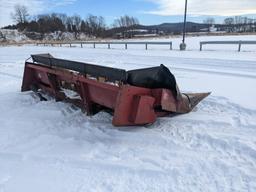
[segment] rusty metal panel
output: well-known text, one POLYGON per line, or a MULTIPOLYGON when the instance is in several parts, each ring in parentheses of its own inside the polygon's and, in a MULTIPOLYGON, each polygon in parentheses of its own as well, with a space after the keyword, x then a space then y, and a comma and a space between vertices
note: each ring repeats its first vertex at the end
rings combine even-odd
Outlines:
POLYGON ((70 102, 86 111, 88 115, 91 115, 103 108, 106 108, 115 112, 114 113, 112 124, 116 126, 129 126, 151 124, 156 121, 156 117, 169 115, 171 112, 180 113, 186 113, 191 111, 199 102, 211 93, 187 94, 179 94, 183 96, 178 98, 174 96, 173 91, 166 89, 154 89, 132 86, 127 84, 111 83, 90 78, 90 76, 86 76, 75 72, 58 68, 53 68, 49 66, 26 62, 25 65, 22 87, 21 91, 27 91, 32 90, 39 96, 42 101, 46 99, 38 92, 41 90, 53 96, 56 100, 70 102), (70 98, 62 89, 68 89, 76 92, 79 97, 77 98, 70 98))

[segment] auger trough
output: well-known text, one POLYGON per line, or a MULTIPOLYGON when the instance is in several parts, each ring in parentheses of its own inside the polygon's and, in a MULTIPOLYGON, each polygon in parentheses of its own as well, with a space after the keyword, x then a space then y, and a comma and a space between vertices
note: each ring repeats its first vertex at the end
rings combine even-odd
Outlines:
POLYGON ((157 117, 173 114, 181 114, 190 112, 198 103, 211 93, 181 93, 178 88, 174 75, 170 72, 168 68, 163 65, 156 67, 128 71, 121 69, 114 68, 72 61, 55 58, 49 54, 31 55, 33 62, 26 61, 25 66, 22 87, 21 91, 34 91, 41 100, 46 100, 45 95, 53 96, 58 101, 63 101, 70 102, 79 107, 89 115, 92 115, 102 110, 110 111, 113 115, 112 122, 114 126, 126 126, 151 124, 155 122, 157 117))

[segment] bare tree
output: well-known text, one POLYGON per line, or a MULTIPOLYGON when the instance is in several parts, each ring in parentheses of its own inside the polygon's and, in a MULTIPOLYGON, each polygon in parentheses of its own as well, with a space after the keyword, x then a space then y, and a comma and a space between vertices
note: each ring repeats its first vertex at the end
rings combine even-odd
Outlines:
POLYGON ((209 17, 207 18, 203 21, 203 23, 208 25, 208 31, 210 32, 211 25, 212 27, 215 23, 215 19, 211 17, 209 17))
MULTIPOLYGON (((50 14, 39 15, 38 18, 37 22, 38 28, 38 32, 43 33, 47 33, 59 31, 65 31, 65 26, 60 18, 54 13, 50 15, 50 14)), ((29 26, 32 24, 30 21, 29 26)))
POLYGON ((251 18, 239 16, 234 16, 236 17, 231 17, 224 19, 224 23, 226 28, 226 31, 231 32, 254 32, 255 30, 255 20, 251 18))
POLYGON ((114 21, 114 27, 119 27, 128 28, 139 24, 139 22, 137 18, 128 16, 129 15, 125 15, 123 16, 122 16, 114 21))
POLYGON ((81 27, 80 28, 81 32, 86 32, 87 26, 85 21, 83 19, 81 22, 81 27))
POLYGON ((215 19, 211 17, 206 18, 203 22, 205 24, 211 25, 215 24, 215 19))
POLYGON ((225 18, 224 20, 224 24, 227 25, 233 25, 234 23, 234 18, 230 17, 229 18, 225 18))
POLYGON ((66 22, 66 28, 68 32, 72 32, 72 30, 73 22, 71 17, 67 17, 66 22))
POLYGON ((97 36, 102 36, 105 30, 106 30, 106 26, 104 18, 101 16, 88 15, 87 19, 86 20, 87 26, 88 24, 89 32, 88 30, 89 35, 93 35, 99 37, 97 36))
POLYGON ((80 16, 78 15, 74 15, 73 17, 72 15, 73 25, 76 26, 76 30, 79 31, 80 31, 81 24, 82 20, 80 16))
POLYGON ((253 32, 254 30, 253 31, 254 23, 254 19, 250 18, 248 20, 249 32, 253 32))
POLYGON ((125 15, 123 16, 122 16, 114 21, 114 25, 113 23, 114 28, 121 28, 122 30, 123 37, 128 36, 128 37, 132 37, 134 34, 134 30, 137 24, 138 26, 139 24, 139 20, 137 18, 128 16, 129 15, 125 15))
POLYGON ((235 24, 242 24, 243 20, 242 22, 243 18, 242 16, 235 16, 234 20, 235 24))
POLYGON ((87 24, 88 22, 89 31, 89 35, 94 35, 97 28, 97 16, 92 15, 88 15, 88 16, 86 20, 87 24))
POLYGON ((28 17, 29 15, 27 7, 23 5, 22 5, 19 4, 15 5, 14 9, 14 13, 11 14, 12 17, 15 23, 16 22, 17 24, 22 23, 26 23, 28 21, 28 17))
POLYGON ((104 32, 106 29, 106 25, 104 17, 100 16, 98 17, 97 30, 97 36, 103 36, 104 32))
POLYGON ((224 29, 228 32, 233 32, 234 30, 234 26, 235 22, 233 17, 229 17, 224 19, 224 24, 226 25, 226 29, 224 29))
POLYGON ((65 26, 66 29, 67 27, 67 22, 68 16, 65 14, 61 13, 57 13, 55 14, 57 18, 58 16, 59 20, 60 18, 62 22, 65 26))

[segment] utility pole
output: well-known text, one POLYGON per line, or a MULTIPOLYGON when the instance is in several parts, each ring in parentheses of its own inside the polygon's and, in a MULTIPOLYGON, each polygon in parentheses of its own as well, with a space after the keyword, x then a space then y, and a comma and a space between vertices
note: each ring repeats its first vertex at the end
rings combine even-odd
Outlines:
POLYGON ((185 40, 186 32, 186 26, 187 12, 187 0, 185 0, 185 9, 184 16, 183 31, 183 39, 181 44, 180 45, 180 50, 185 50, 186 48, 185 40))

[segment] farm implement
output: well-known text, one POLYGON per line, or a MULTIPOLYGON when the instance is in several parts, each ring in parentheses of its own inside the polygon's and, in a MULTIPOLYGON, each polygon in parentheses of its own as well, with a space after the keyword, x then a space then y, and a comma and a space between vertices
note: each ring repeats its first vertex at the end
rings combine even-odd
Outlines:
POLYGON ((41 100, 47 100, 45 94, 52 96, 58 101, 63 101, 70 102, 79 107, 89 115, 93 115, 101 110, 105 110, 113 114, 113 118, 112 122, 114 126, 121 126, 142 125, 154 123, 157 117, 166 116, 172 114, 181 114, 190 112, 198 103, 211 93, 181 93, 177 85, 174 75, 163 65, 156 67, 128 71, 121 69, 89 64, 80 62, 66 60, 55 58, 49 54, 41 54, 39 55, 32 55, 32 62, 26 61, 25 66, 22 87, 21 91, 32 91, 36 93, 41 100))

